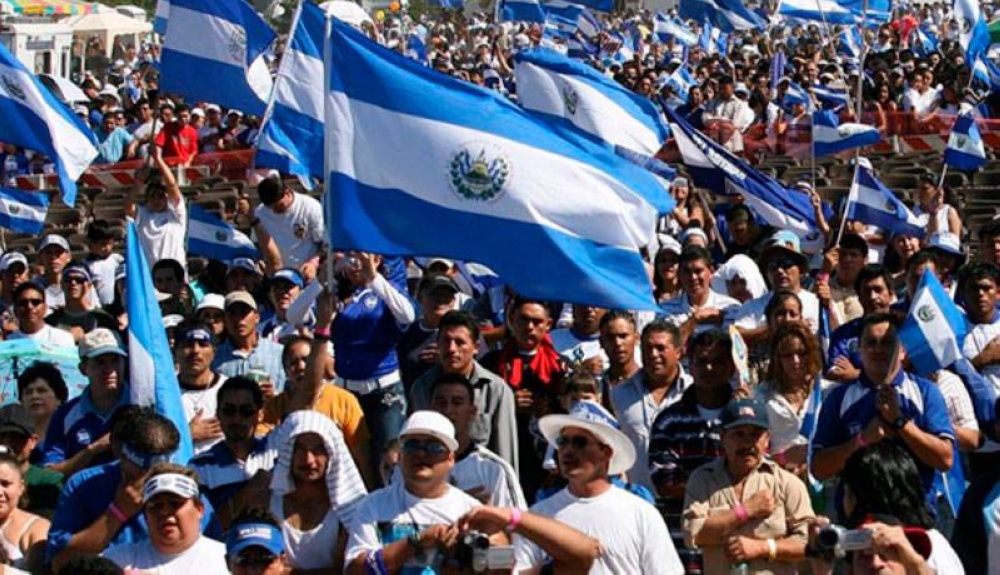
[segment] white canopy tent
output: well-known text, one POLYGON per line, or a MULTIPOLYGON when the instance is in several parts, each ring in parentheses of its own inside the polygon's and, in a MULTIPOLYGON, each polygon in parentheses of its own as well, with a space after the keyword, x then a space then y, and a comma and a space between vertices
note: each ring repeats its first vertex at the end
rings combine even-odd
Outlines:
POLYGON ((113 53, 115 38, 119 36, 133 36, 132 45, 139 46, 139 35, 151 33, 153 24, 129 17, 114 11, 101 11, 101 12, 67 18, 63 23, 71 28, 75 37, 89 37, 95 35, 101 37, 106 56, 110 58, 113 53))

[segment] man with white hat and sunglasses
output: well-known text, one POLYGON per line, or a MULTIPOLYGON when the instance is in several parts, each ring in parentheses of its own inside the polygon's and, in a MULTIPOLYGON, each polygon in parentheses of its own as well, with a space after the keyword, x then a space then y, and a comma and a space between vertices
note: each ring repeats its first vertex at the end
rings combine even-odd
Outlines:
POLYGON ((149 539, 110 548, 103 555, 126 569, 151 570, 160 575, 189 575, 193 573, 226 573, 228 569, 225 558, 226 550, 224 544, 201 535, 201 522, 204 511, 204 505, 199 496, 199 490, 195 472, 183 466, 164 462, 152 466, 143 487, 143 512, 149 528, 149 539))
MULTIPOLYGON (((567 487, 532 507, 530 512, 556 519, 600 541, 603 548, 590 573, 637 574, 682 574, 684 570, 663 519, 655 507, 633 494, 612 484, 611 477, 625 473, 634 464, 636 453, 633 444, 606 410, 592 402, 577 402, 570 414, 549 415, 539 419, 539 427, 546 440, 557 446, 557 458, 561 474, 569 482, 567 487)), ((525 570, 544 564, 547 559, 545 552, 536 544, 521 537, 514 537, 518 570, 525 570)))

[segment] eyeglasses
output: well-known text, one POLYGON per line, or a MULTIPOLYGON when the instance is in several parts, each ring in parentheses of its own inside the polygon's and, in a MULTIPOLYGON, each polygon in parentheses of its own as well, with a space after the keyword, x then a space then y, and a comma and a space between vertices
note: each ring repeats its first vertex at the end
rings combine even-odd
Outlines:
POLYGON ((63 278, 63 281, 68 284, 83 284, 87 281, 85 278, 77 276, 68 276, 63 278))
POLYGON ((448 448, 441 442, 432 440, 424 441, 414 439, 410 439, 403 442, 402 446, 402 450, 405 454, 414 455, 422 452, 433 457, 437 457, 448 453, 448 448))
POLYGON ((251 553, 237 555, 233 560, 233 564, 238 566, 257 567, 265 567, 271 564, 276 560, 278 556, 270 553, 261 554, 251 553))
POLYGON ((557 447, 561 449, 570 446, 576 450, 582 450, 588 447, 592 440, 584 436, 576 435, 570 436, 561 435, 557 437, 555 442, 557 447))
POLYGON ((776 258, 768 261, 767 267, 769 270, 786 269, 791 268, 796 266, 797 264, 795 260, 791 258, 776 258))
POLYGON ((256 415, 257 409, 254 405, 248 404, 244 404, 237 406, 228 404, 220 406, 218 410, 219 414, 228 417, 232 417, 238 415, 243 418, 249 418, 256 415))
POLYGON ((17 305, 24 306, 36 307, 42 305, 44 302, 44 300, 40 298, 26 298, 17 300, 17 305))

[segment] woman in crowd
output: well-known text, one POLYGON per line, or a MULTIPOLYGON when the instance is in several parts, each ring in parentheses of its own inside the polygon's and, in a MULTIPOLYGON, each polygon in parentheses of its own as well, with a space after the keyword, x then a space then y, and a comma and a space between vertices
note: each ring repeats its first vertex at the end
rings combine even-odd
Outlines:
POLYGON ((67 400, 68 394, 67 386, 60 370, 53 363, 37 361, 21 372, 17 379, 18 396, 20 402, 31 416, 39 437, 39 445, 43 444, 50 419, 59 406, 67 400))
POLYGON ((49 528, 49 521, 39 516, 20 509, 19 504, 26 488, 19 464, 13 455, 6 453, 0 453, 0 546, 6 556, 7 564, 34 573, 41 573, 43 568, 46 541, 49 528))
POLYGON ((938 187, 935 175, 926 175, 921 177, 915 192, 917 203, 913 209, 913 213, 918 219, 921 225, 926 227, 925 237, 929 238, 934 234, 940 232, 949 232, 960 237, 962 233, 962 223, 957 210, 952 205, 948 187, 938 187))
POLYGON ((742 254, 736 254, 719 267, 715 272, 712 279, 711 287, 713 291, 733 298, 743 303, 761 296, 766 293, 767 288, 759 267, 750 257, 742 254))
POLYGON ((654 259, 654 295, 657 301, 662 303, 679 295, 681 291, 678 277, 680 244, 670 236, 657 253, 654 259))

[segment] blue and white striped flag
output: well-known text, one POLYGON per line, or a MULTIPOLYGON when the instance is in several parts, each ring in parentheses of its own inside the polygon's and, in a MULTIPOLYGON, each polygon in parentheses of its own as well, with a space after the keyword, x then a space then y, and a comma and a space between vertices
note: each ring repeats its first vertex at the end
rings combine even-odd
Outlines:
POLYGON ((963 357, 961 346, 968 329, 965 317, 943 287, 932 270, 925 269, 910 307, 909 313, 904 321, 899 333, 900 340, 917 374, 926 377, 954 363, 963 357))
POLYGON ((407 35, 406 46, 406 55, 411 58, 425 65, 429 64, 425 41, 417 31, 412 31, 407 35))
POLYGON ((170 7, 170 0, 157 0, 155 10, 153 24, 153 30, 156 34, 165 35, 167 29, 170 7))
POLYGON ((856 62, 860 58, 863 45, 863 41, 860 30, 854 26, 847 26, 837 35, 837 53, 846 57, 856 62))
POLYGON ((439 7, 445 9, 464 9, 465 5, 465 0, 428 0, 427 3, 430 6, 434 6, 439 7))
POLYGON ((787 18, 803 21, 821 23, 828 25, 853 25, 861 21, 862 15, 834 0, 781 0, 778 5, 777 14, 787 18))
POLYGON ((326 124, 330 139, 327 216, 332 245, 391 255, 432 255, 482 262, 525 296, 628 309, 656 309, 639 249, 648 243, 659 212, 670 205, 655 177, 600 145, 583 138, 565 139, 550 126, 494 92, 439 74, 378 45, 336 19, 332 25, 326 124), (566 202, 565 190, 574 190, 573 202, 566 202))
POLYGON ((0 227, 6 228, 18 233, 33 234, 39 234, 43 231, 49 205, 49 196, 43 192, 28 191, 11 188, 0 188, 0 227))
POLYGON ((188 227, 188 253, 227 262, 239 257, 258 258, 258 251, 254 243, 248 236, 214 214, 199 206, 192 204, 188 209, 189 218, 188 227))
POLYGON ((44 87, 35 75, 29 72, 21 62, 10 53, 6 47, 0 43, 0 142, 16 145, 45 154, 55 165, 64 204, 71 206, 75 204, 77 188, 76 181, 97 156, 96 139, 92 131, 63 103, 56 98, 49 89, 44 87))
POLYGON ((311 2, 301 2, 292 27, 290 41, 282 59, 274 85, 273 102, 264 118, 257 145, 256 166, 273 169, 283 173, 299 176, 304 182, 309 182, 311 177, 324 178, 324 153, 325 131, 323 125, 323 39, 326 33, 326 15, 320 7, 311 2))
POLYGON ((545 23, 545 12, 539 0, 502 0, 501 8, 499 12, 501 21, 520 21, 541 23, 545 23))
POLYGON ((849 95, 845 89, 821 84, 816 84, 811 87, 812 92, 815 97, 825 108, 830 109, 837 110, 848 105, 850 100, 849 95))
POLYGON ((903 233, 917 237, 924 237, 924 227, 904 203, 873 175, 871 169, 859 162, 849 195, 846 212, 847 218, 879 227, 889 235, 903 233))
POLYGON ((737 30, 764 29, 768 26, 760 16, 752 11, 740 0, 684 0, 679 3, 678 14, 681 19, 702 22, 708 21, 724 32, 732 32, 737 30))
POLYGON ((814 155, 818 157, 835 154, 847 150, 873 145, 879 142, 881 138, 880 133, 876 127, 858 123, 840 123, 836 114, 831 111, 817 111, 813 113, 812 120, 814 155))
POLYGON ((953 9, 953 18, 958 21, 959 42, 966 54, 966 62, 975 62, 987 49, 990 44, 990 33, 979 0, 954 0, 953 9))
POLYGON ((143 252, 135 224, 131 221, 127 223, 126 252, 126 269, 127 311, 129 320, 128 335, 129 382, 130 403, 151 407, 175 423, 180 435, 180 443, 171 460, 180 464, 186 464, 193 455, 193 445, 182 402, 172 354, 168 342, 161 311, 158 305, 148 263, 143 252))
POLYGON ((728 51, 728 35, 723 32, 709 21, 705 21, 702 26, 701 33, 699 36, 699 46, 708 54, 717 54, 726 55, 728 51))
POLYGON ((1000 92, 1000 68, 992 61, 987 58, 984 53, 973 63, 973 75, 974 79, 980 82, 989 90, 995 92, 1000 92))
POLYGON ((974 171, 987 162, 984 143, 975 120, 970 114, 961 114, 954 122, 949 137, 943 160, 945 164, 959 170, 968 171, 974 171))
POLYGON ((682 65, 677 68, 666 80, 664 87, 669 87, 682 103, 687 103, 690 88, 697 85, 697 81, 691 74, 687 67, 682 65))
POLYGON ((672 37, 679 44, 686 46, 695 46, 698 42, 698 35, 677 18, 671 18, 658 11, 655 16, 654 23, 654 32, 660 42, 665 43, 672 37))
POLYGON ((935 34, 929 30, 920 27, 913 31, 913 36, 912 49, 916 55, 922 58, 926 58, 931 54, 939 50, 939 42, 935 34))
POLYGON ((647 98, 639 96, 591 67, 563 56, 551 50, 541 48, 516 53, 514 67, 519 102, 523 108, 560 127, 568 125, 591 136, 598 141, 648 155, 656 154, 670 133, 657 107, 647 98))
POLYGON ((277 35, 245 0, 172 0, 166 38, 161 57, 161 87, 164 91, 177 92, 191 99, 208 101, 256 115, 264 114, 273 84, 265 55, 277 35))
POLYGON ((801 104, 805 106, 807 110, 813 109, 813 100, 809 93, 798 84, 793 81, 789 81, 782 99, 781 106, 788 111, 792 105, 801 104))
POLYGON ((779 82, 785 75, 785 70, 787 63, 787 58, 784 50, 779 48, 772 58, 770 70, 770 87, 772 91, 776 90, 779 82))

